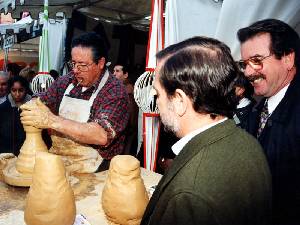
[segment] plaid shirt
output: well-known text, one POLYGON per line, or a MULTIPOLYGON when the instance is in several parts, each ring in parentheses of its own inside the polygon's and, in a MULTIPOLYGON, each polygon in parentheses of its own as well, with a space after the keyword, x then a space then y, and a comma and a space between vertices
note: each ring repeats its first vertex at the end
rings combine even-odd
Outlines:
MULTIPOLYGON (((108 80, 95 99, 91 108, 90 115, 88 122, 96 122, 105 129, 108 135, 108 142, 106 146, 98 146, 92 145, 104 159, 110 159, 114 156, 122 153, 124 148, 125 132, 129 117, 128 108, 129 102, 127 93, 124 85, 118 80, 110 74, 108 80)), ((71 81, 75 87, 70 92, 68 96, 75 98, 87 100, 91 97, 92 93, 96 91, 101 79, 100 79, 92 86, 83 92, 81 85, 77 86, 77 81, 72 72, 64 76, 59 77, 48 89, 46 92, 39 94, 39 96, 44 103, 49 107, 52 112, 58 115, 60 103, 61 103, 64 93, 71 81)))

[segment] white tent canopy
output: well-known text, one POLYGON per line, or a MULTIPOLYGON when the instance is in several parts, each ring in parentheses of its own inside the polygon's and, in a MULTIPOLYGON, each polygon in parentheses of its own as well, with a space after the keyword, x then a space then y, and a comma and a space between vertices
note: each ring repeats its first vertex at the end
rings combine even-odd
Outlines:
MULTIPOLYGON (((81 13, 89 17, 106 22, 116 24, 131 24, 137 28, 144 30, 148 29, 149 24, 149 20, 148 16, 150 15, 151 7, 151 1, 147 0, 76 0, 49 0, 49 18, 55 18, 56 12, 62 12, 65 14, 66 18, 70 18, 74 9, 81 13)), ((0 0, 0 10, 4 10, 12 12, 14 18, 19 18, 22 11, 29 11, 34 19, 38 19, 38 15, 43 9, 43 0, 0 0), (16 5, 14 10, 12 6, 16 5)))
POLYGON ((167 0, 166 9, 166 31, 165 46, 184 40, 184 39, 198 35, 213 37, 225 42, 231 49, 235 59, 240 59, 239 44, 236 35, 238 29, 249 25, 258 20, 269 18, 279 19, 289 24, 293 27, 300 33, 300 0, 294 0, 226 0, 222 1, 210 0, 191 0, 187 1, 175 0, 167 0))

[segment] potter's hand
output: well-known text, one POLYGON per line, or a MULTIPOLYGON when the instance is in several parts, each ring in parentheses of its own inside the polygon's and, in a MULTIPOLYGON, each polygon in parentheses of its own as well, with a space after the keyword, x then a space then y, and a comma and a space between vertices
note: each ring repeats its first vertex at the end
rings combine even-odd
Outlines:
POLYGON ((34 126, 34 127, 43 129, 50 128, 54 122, 55 116, 43 102, 38 98, 31 101, 22 105, 20 108, 22 109, 21 117, 21 121, 23 125, 34 126))

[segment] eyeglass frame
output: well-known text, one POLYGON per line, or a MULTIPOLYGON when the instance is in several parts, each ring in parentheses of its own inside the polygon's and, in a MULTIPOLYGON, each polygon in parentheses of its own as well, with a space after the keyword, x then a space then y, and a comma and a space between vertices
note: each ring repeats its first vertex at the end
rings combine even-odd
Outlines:
POLYGON ((68 64, 68 66, 73 70, 76 66, 77 70, 78 70, 82 72, 87 72, 89 70, 89 66, 95 63, 96 62, 93 62, 89 64, 77 63, 70 61, 66 63, 68 64), (87 68, 86 70, 82 70, 82 67, 87 68), (78 64, 77 66, 75 65, 78 64))
POLYGON ((247 65, 251 66, 251 68, 255 70, 259 70, 263 69, 263 61, 268 58, 275 54, 274 53, 270 53, 270 54, 266 56, 262 56, 256 55, 249 58, 245 60, 240 60, 237 62, 240 69, 243 73, 246 69, 247 65), (258 62, 253 62, 254 59, 258 60, 256 61, 258 62), (241 66, 242 65, 244 66, 241 66))

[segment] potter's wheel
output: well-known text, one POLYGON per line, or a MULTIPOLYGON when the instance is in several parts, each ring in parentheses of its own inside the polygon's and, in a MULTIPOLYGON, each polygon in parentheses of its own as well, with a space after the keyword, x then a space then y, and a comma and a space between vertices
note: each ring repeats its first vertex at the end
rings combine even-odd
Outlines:
POLYGON ((27 174, 21 173, 16 170, 16 166, 17 158, 13 158, 13 159, 8 160, 6 167, 3 169, 3 173, 4 181, 8 184, 13 186, 28 187, 31 185, 32 181, 32 174, 27 174))
MULTIPOLYGON (((11 158, 7 159, 6 165, 2 171, 3 172, 3 176, 4 182, 8 184, 13 186, 26 187, 30 187, 30 186, 32 182, 32 174, 26 174, 18 172, 16 168, 16 163, 18 159, 15 157, 13 158, 11 158)), ((67 178, 71 185, 72 186, 78 182, 80 180, 79 179, 72 175, 67 175, 67 178)))

